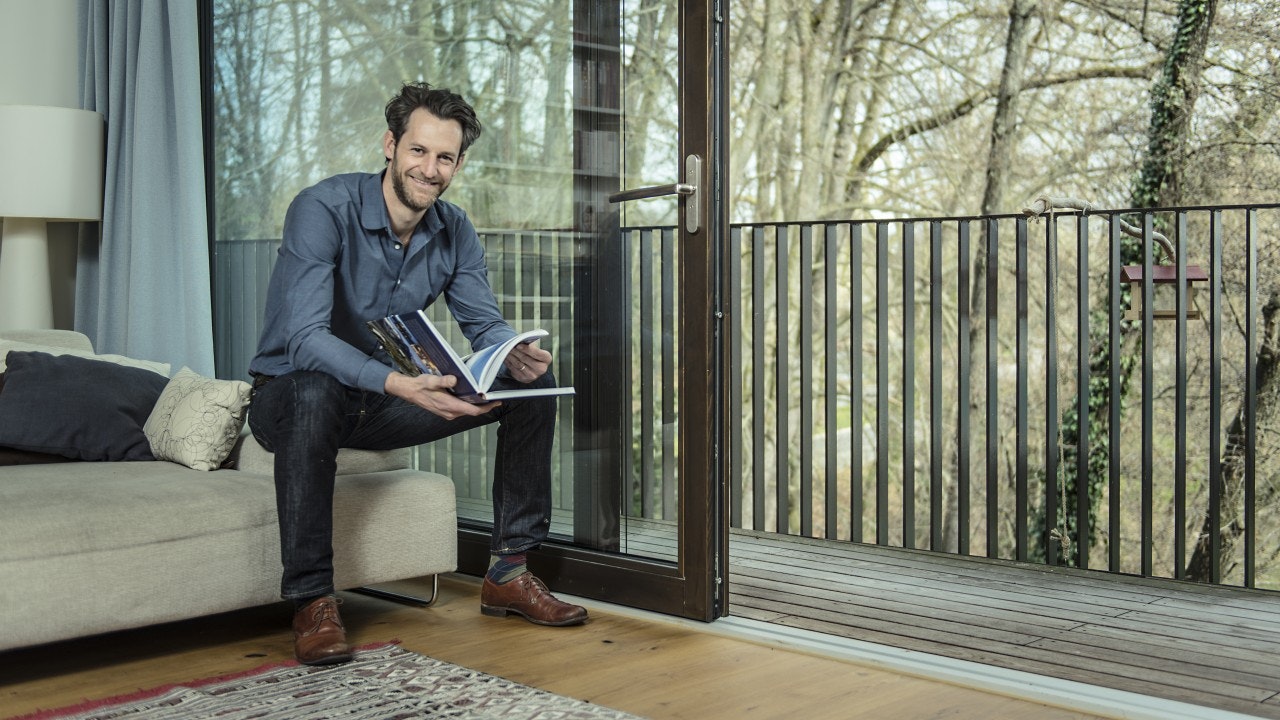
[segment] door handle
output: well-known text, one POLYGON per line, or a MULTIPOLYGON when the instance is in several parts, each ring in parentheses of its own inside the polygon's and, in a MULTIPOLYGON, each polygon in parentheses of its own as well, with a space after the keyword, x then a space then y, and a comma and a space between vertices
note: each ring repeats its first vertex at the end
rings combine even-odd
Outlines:
POLYGON ((701 157, 692 153, 685 160, 685 176, 686 182, 630 189, 611 194, 608 199, 612 203, 617 203, 673 195, 687 196, 685 204, 686 232, 697 233, 700 227, 700 204, 699 192, 701 173, 701 157))

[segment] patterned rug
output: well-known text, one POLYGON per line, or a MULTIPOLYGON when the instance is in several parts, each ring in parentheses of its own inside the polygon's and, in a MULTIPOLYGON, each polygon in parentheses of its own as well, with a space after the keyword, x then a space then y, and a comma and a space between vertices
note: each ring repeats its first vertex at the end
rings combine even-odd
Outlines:
POLYGON ((21 720, 103 720, 143 718, 150 720, 216 718, 220 720, 336 718, 347 720, 374 720, 434 718, 525 720, 634 720, 635 716, 534 688, 407 651, 395 645, 382 645, 358 651, 351 662, 336 666, 312 667, 293 663, 271 665, 236 675, 162 687, 151 691, 24 716, 21 720))

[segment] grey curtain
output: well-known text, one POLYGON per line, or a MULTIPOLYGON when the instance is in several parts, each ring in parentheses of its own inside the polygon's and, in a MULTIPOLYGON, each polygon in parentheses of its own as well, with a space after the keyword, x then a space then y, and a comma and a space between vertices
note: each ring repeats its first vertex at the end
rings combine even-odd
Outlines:
POLYGON ((185 365, 210 378, 214 373, 209 250, 206 213, 200 93, 197 3, 153 0, 79 0, 83 59, 83 107, 103 113, 106 121, 106 172, 104 212, 100 236, 81 234, 78 261, 74 327, 93 339, 96 350, 170 363, 175 371, 185 365))

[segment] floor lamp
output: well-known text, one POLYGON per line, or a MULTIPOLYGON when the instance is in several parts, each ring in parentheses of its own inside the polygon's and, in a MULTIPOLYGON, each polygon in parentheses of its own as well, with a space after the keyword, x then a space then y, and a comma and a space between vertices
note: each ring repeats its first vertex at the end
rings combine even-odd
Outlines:
POLYGON ((104 125, 102 116, 95 112, 68 108, 19 105, 0 105, 0 218, 4 219, 0 240, 0 330, 53 327, 52 294, 46 222, 51 221, 100 221, 102 217, 104 125))

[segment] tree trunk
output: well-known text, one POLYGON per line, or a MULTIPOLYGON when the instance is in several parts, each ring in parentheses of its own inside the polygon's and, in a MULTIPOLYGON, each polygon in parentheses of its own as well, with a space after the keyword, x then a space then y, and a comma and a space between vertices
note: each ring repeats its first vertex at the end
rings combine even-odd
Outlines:
POLYGON ((1162 73, 1152 90, 1152 116, 1148 139, 1148 150, 1131 200, 1134 207, 1169 207, 1182 204, 1180 176, 1186 155, 1188 132, 1200 86, 1209 34, 1216 12, 1217 0, 1181 0, 1179 4, 1179 25, 1168 50, 1162 73))
POLYGON ((1032 15, 1038 11, 1039 0, 1013 0, 1009 12, 1009 27, 1004 61, 992 124, 982 211, 983 216, 1010 211, 1005 205, 1005 187, 1016 141, 1018 99, 1022 89, 1032 24, 1032 15))
MULTIPOLYGON (((1007 177, 1016 143, 1017 107, 1024 79, 1028 47, 1031 35, 1032 17, 1038 9, 1039 0, 1012 0, 1009 11, 1009 24, 1005 56, 991 129, 982 214, 989 215, 1007 211, 1003 204, 1007 177)), ((970 305, 971 317, 975 319, 969 329, 969 368, 978 367, 984 352, 981 345, 984 330, 981 318, 985 318, 986 288, 986 251, 988 239, 982 232, 975 247, 972 262, 970 305)), ((959 550, 957 520, 959 512, 956 493, 947 493, 943 523, 943 549, 952 552, 959 550)), ((950 459, 951 477, 958 477, 959 461, 958 448, 953 447, 950 459)))
MULTIPOLYGON (((1257 392, 1254 420, 1258 426, 1265 426, 1277 413, 1277 394, 1280 390, 1280 292, 1274 292, 1262 309, 1261 338, 1256 360, 1257 392)), ((1247 450, 1248 419, 1245 415, 1249 398, 1245 396, 1229 427, 1221 461, 1220 477, 1209 479, 1218 484, 1222 508, 1236 508, 1244 492, 1247 450)), ((1212 558, 1213 519, 1207 512, 1186 569, 1185 580, 1213 583, 1212 558)), ((1231 556, 1235 542, 1244 532, 1253 532, 1253 528, 1245 527, 1243 519, 1236 516, 1222 523, 1220 528, 1218 557, 1224 564, 1231 556)))

